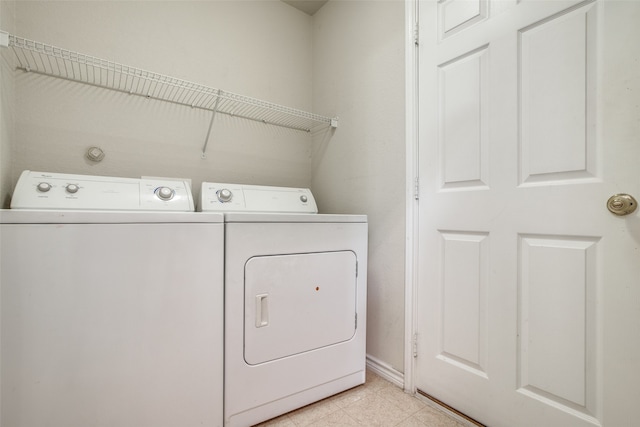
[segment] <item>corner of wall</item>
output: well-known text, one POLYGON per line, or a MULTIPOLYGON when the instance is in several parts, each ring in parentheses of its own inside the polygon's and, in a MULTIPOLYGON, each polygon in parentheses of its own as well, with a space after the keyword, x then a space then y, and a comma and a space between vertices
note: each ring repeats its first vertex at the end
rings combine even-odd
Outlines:
POLYGON ((366 360, 366 365, 368 369, 400 388, 404 389, 405 381, 404 374, 386 363, 368 354, 367 353, 366 360))
POLYGON ((338 128, 330 132, 314 135, 312 147, 312 168, 311 187, 321 213, 366 214, 369 222, 368 291, 367 353, 397 370, 402 370, 404 365, 405 213, 406 156, 405 125, 405 21, 404 2, 393 1, 364 0, 360 1, 329 1, 313 16, 313 110, 324 115, 338 115, 340 119, 338 128))

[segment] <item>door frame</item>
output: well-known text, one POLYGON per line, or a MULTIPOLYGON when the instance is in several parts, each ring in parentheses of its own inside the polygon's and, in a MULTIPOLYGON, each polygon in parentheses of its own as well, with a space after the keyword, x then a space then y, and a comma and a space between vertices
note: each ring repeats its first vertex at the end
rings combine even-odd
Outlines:
POLYGON ((405 140, 406 162, 406 179, 405 192, 406 196, 405 223, 405 288, 404 369, 404 390, 411 393, 416 393, 415 378, 415 354, 417 342, 417 287, 418 283, 419 203, 419 47, 419 0, 405 0, 405 140))

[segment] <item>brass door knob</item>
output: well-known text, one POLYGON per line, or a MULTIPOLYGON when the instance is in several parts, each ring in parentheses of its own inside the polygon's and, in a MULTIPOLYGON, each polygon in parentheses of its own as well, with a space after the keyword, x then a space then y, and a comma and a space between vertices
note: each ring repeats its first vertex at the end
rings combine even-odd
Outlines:
POLYGON ((636 210, 637 206, 637 202, 631 195, 625 194, 615 194, 608 199, 607 203, 607 207, 609 211, 616 215, 622 216, 627 215, 632 213, 636 210))

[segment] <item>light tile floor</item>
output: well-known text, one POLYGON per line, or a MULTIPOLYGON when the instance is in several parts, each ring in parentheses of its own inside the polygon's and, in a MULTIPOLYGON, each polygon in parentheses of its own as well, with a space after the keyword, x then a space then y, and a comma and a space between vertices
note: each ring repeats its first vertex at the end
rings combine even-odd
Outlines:
POLYGON ((259 424, 260 427, 350 427, 355 426, 386 427, 463 427, 463 425, 442 412, 432 408, 422 401, 404 392, 398 387, 370 371, 367 371, 365 384, 283 415, 277 418, 259 424))

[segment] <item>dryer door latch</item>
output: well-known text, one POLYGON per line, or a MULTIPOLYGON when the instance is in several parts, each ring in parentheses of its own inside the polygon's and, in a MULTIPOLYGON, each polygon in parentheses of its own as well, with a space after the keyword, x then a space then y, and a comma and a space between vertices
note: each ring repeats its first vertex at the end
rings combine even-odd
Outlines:
POLYGON ((256 328, 260 328, 266 326, 268 326, 269 322, 268 299, 268 294, 261 294, 256 296, 256 317, 255 324, 256 328))

